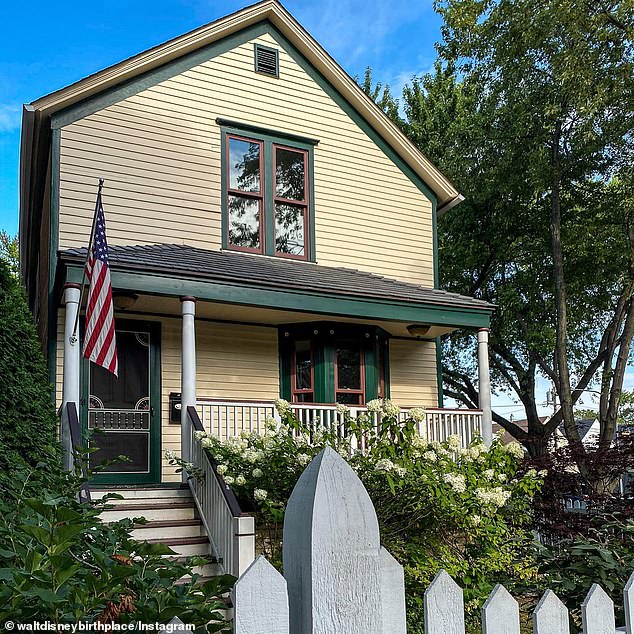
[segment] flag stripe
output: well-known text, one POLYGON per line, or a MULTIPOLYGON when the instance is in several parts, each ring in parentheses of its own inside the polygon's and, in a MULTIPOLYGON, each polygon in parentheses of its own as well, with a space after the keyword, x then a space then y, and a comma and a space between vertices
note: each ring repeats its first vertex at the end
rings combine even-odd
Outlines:
POLYGON ((86 312, 86 326, 84 340, 84 357, 105 368, 117 377, 118 371, 118 364, 111 281, 106 233, 105 219, 101 197, 101 191, 99 191, 96 205, 94 238, 89 247, 89 253, 84 271, 89 282, 89 288, 86 312))

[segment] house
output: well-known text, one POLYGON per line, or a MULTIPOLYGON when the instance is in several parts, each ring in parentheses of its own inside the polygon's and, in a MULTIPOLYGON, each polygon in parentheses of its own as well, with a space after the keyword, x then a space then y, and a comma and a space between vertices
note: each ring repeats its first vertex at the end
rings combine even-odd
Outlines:
POLYGON ((436 219, 463 199, 450 181, 414 146, 279 3, 265 0, 126 60, 24 106, 21 151, 20 235, 22 275, 60 405, 76 404, 83 429, 100 430, 98 459, 126 454, 130 461, 101 475, 102 482, 140 485, 179 481, 163 455, 166 449, 190 456, 190 429, 185 407, 195 404, 205 425, 226 435, 260 426, 278 396, 288 399, 303 416, 324 419, 335 416, 334 403, 345 403, 360 412, 369 400, 387 396, 403 407, 426 406, 429 429, 438 436, 459 432, 467 441, 476 430, 490 436, 490 393, 488 389, 487 332, 492 306, 485 302, 438 290, 436 219), (80 290, 99 178, 105 179, 103 194, 113 284, 119 365, 118 379, 81 359, 81 342, 72 337, 78 309, 82 313, 80 290), (438 337, 459 327, 479 331, 483 410, 443 410, 438 337))

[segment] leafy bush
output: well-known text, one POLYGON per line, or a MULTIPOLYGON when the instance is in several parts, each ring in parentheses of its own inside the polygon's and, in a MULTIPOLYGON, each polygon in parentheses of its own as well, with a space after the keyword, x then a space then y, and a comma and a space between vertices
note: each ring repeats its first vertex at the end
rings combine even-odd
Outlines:
POLYGON ((0 258, 0 357, 0 378, 2 385, 0 392, 0 473, 9 472, 14 462, 24 461, 32 466, 41 461, 42 456, 48 456, 56 463, 55 451, 56 418, 51 399, 51 387, 48 381, 47 370, 24 294, 17 280, 11 273, 6 262, 0 258))
POLYGON ((536 575, 531 553, 531 499, 541 484, 541 476, 534 470, 524 473, 521 469, 523 453, 519 445, 503 445, 497 439, 489 450, 479 441, 461 450, 459 437, 451 437, 444 443, 428 442, 415 431, 425 412, 416 408, 404 422, 398 422, 398 408, 388 401, 373 401, 367 406, 378 414, 379 426, 375 429, 368 416, 352 419, 346 406, 337 406, 348 432, 364 439, 367 449, 363 453, 351 451, 350 442, 329 431, 318 431, 301 425, 285 401, 278 401, 277 406, 284 423, 281 427, 271 418, 263 435, 245 433, 225 442, 199 433, 200 440, 218 464, 219 471, 241 500, 255 509, 258 529, 258 547, 276 566, 281 567, 282 525, 285 507, 292 490, 304 468, 327 443, 345 457, 361 478, 375 505, 384 544, 405 568, 408 609, 409 632, 423 632, 422 605, 423 591, 442 567, 467 589, 467 609, 473 617, 496 582, 521 582, 536 575))
POLYGON ((112 494, 93 504, 79 504, 75 494, 85 479, 79 472, 64 475, 59 468, 49 470, 44 462, 33 467, 24 463, 13 468, 11 484, 5 480, 0 507, 0 621, 10 619, 18 622, 51 621, 56 623, 95 622, 167 622, 177 615, 186 623, 194 623, 210 632, 229 631, 223 612, 227 606, 222 598, 234 581, 233 577, 219 577, 198 585, 199 575, 193 575, 191 583, 175 585, 184 574, 191 574, 191 567, 204 562, 193 557, 183 564, 164 556, 175 554, 166 546, 135 541, 129 537, 134 521, 126 520, 106 525, 98 517, 112 494))

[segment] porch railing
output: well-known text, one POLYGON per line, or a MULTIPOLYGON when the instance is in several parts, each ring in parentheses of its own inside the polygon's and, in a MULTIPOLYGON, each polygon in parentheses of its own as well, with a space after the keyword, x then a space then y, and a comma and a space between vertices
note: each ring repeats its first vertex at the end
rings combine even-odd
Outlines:
MULTIPOLYGON (((265 429, 266 419, 270 417, 280 421, 273 402, 221 400, 216 399, 198 398, 196 408, 199 413, 201 422, 206 432, 223 440, 238 435, 244 431, 262 433, 265 429)), ((419 434, 430 441, 444 441, 451 435, 458 435, 464 448, 468 446, 476 437, 481 435, 482 423, 482 410, 428 408, 425 414, 425 419, 419 423, 419 434)), ((335 431, 344 438, 346 432, 343 415, 337 412, 335 404, 291 404, 292 410, 300 421, 313 430, 326 429, 335 431)), ((368 414, 374 425, 378 425, 378 415, 368 411, 366 407, 353 407, 349 410, 353 419, 362 414, 368 414)), ((407 417, 410 409, 402 409, 400 413, 401 421, 407 417)), ((358 444, 363 444, 361 439, 358 444)))
POLYGON ((217 471, 214 461, 204 449, 195 434, 205 430, 195 407, 188 407, 187 411, 190 423, 189 427, 190 431, 191 462, 202 470, 202 477, 191 477, 189 483, 195 502, 216 556, 226 573, 238 576, 242 574, 255 558, 255 530, 254 517, 242 511, 233 491, 227 486, 222 477, 217 471))

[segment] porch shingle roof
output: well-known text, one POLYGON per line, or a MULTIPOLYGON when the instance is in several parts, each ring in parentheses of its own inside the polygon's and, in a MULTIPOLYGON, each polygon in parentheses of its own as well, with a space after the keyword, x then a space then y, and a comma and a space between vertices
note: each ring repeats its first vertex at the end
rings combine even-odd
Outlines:
MULTIPOLYGON (((249 285, 258 288, 269 288, 319 293, 417 303, 432 305, 492 311, 495 307, 488 302, 465 296, 397 280, 349 268, 325 266, 301 261, 224 251, 212 251, 178 244, 153 244, 155 245, 110 246, 109 253, 112 270, 123 269, 162 273, 181 278, 201 279, 249 285)), ((86 248, 61 251, 62 260, 84 262, 86 255, 86 248)))

